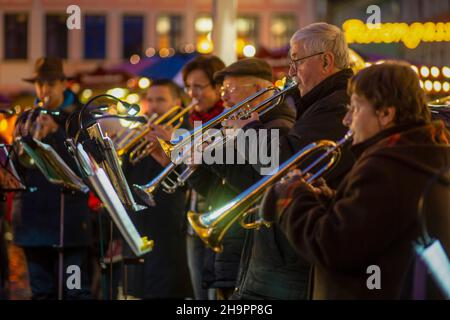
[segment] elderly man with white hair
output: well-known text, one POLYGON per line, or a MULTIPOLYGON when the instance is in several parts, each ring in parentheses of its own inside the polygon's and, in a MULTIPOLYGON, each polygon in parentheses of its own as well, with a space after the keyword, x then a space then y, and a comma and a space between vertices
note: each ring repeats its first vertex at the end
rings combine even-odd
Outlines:
MULTIPOLYGON (((349 100, 346 90, 348 81, 353 74, 349 66, 348 48, 343 32, 335 26, 325 23, 314 23, 297 31, 291 38, 289 56, 290 76, 297 80, 300 97, 296 103, 297 113, 296 122, 287 135, 280 137, 279 148, 280 162, 284 161, 311 142, 323 139, 337 140, 345 135, 346 129, 342 123, 349 100)), ((297 254, 277 225, 269 229, 263 228, 248 234, 242 256, 239 279, 232 299, 305 299, 309 298, 310 274, 311 266, 297 254)), ((349 152, 344 150, 341 162, 325 177, 330 185, 337 186, 351 167, 353 162, 349 152)), ((264 128, 256 113, 248 120, 231 120, 226 124, 231 127, 243 127, 245 131, 250 128, 259 129, 264 128)), ((252 176, 239 177, 242 179, 250 179, 255 182, 261 179, 259 167, 255 164, 252 176)), ((239 185, 240 181, 228 179, 228 183, 239 185)))

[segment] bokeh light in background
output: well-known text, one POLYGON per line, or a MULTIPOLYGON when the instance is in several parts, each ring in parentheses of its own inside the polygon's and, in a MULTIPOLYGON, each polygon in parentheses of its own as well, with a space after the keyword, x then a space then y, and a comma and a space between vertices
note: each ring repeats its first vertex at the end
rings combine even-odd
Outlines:
POLYGON ((442 87, 444 92, 449 92, 450 90, 450 83, 448 82, 444 82, 442 87))
POLYGON ((128 89, 120 88, 115 88, 108 90, 106 93, 111 95, 119 99, 121 99, 125 97, 125 96, 129 91, 128 89))
POLYGON ((256 53, 256 50, 254 46, 252 45, 246 45, 243 49, 243 53, 245 57, 254 57, 256 53))
POLYGON ((151 58, 152 57, 156 54, 156 52, 155 48, 151 47, 147 48, 145 53, 147 57, 151 58))
POLYGON ((434 67, 431 67, 430 72, 433 77, 437 78, 439 76, 440 72, 439 68, 436 67, 436 66, 432 66, 434 67))
POLYGON ((147 77, 143 77, 139 79, 138 84, 139 88, 141 89, 145 89, 149 87, 150 85, 150 81, 147 77))
POLYGON ((127 96, 125 100, 129 103, 132 104, 138 103, 140 98, 139 99, 139 95, 136 93, 132 93, 127 96))
POLYGON ((130 58, 130 63, 133 64, 138 64, 140 61, 140 56, 136 54, 133 54, 130 58))
POLYGON ((7 120, 3 118, 3 119, 0 120, 0 132, 5 132, 8 128, 8 122, 7 120))
POLYGON ((433 84, 433 88, 435 92, 437 92, 441 91, 442 86, 440 82, 438 81, 434 81, 433 84))
POLYGON ((450 78, 450 68, 446 66, 442 68, 442 73, 446 78, 450 78))
POLYGON ((429 68, 425 66, 422 66, 420 69, 420 75, 425 78, 429 76, 430 72, 429 68))

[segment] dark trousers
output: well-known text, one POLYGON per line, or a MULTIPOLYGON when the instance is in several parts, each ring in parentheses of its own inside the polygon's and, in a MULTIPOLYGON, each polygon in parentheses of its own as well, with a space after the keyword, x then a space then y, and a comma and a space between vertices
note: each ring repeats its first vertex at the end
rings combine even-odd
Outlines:
POLYGON ((206 247, 205 246, 201 239, 194 235, 189 235, 189 233, 186 237, 187 245, 187 251, 188 265, 190 273, 192 286, 193 286, 194 294, 196 300, 208 300, 208 291, 204 288, 202 284, 203 280, 203 274, 205 262, 206 247))
MULTIPOLYGON (((56 249, 48 247, 25 247, 24 251, 28 267, 29 277, 33 300, 50 300, 58 298, 58 279, 59 255, 56 249)), ((85 247, 78 248, 64 248, 63 275, 63 298, 69 300, 74 300, 91 299, 91 281, 89 261, 89 249, 85 247), (79 271, 81 288, 73 287, 74 281, 74 277, 77 273, 74 267, 70 266, 79 266, 79 271)))

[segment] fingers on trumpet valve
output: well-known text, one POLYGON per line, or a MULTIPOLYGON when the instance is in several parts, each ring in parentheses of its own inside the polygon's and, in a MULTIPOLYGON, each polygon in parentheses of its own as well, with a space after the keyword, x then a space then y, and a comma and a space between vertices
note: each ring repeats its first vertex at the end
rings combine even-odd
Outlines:
POLYGON ((302 173, 300 169, 295 169, 290 171, 286 174, 286 175, 282 177, 278 183, 283 184, 289 183, 302 179, 306 179, 311 175, 308 173, 305 175, 302 173))
POLYGON ((278 184, 283 185, 283 186, 295 183, 303 183, 307 184, 311 191, 317 194, 321 194, 328 195, 334 193, 328 186, 323 178, 316 179, 311 183, 307 183, 307 180, 313 175, 310 173, 303 174, 300 169, 294 169, 286 174, 279 182, 278 184))

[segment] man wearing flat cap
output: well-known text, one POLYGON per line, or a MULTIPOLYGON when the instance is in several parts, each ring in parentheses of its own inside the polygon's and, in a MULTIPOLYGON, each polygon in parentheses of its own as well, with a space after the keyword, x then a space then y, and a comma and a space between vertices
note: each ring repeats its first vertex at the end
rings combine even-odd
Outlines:
MULTIPOLYGON (((16 243, 23 248, 26 257, 32 294, 32 299, 56 299, 58 284, 58 252, 57 248, 60 244, 60 219, 61 187, 48 182, 44 176, 37 168, 23 165, 18 160, 18 166, 22 172, 28 186, 37 187, 36 192, 23 192, 17 195, 14 202, 13 223, 16 243)), ((36 105, 51 111, 59 111, 59 115, 49 114, 39 114, 31 120, 31 124, 27 130, 18 127, 24 123, 23 119, 27 119, 30 111, 24 112, 17 121, 15 135, 24 137, 28 135, 53 147, 66 164, 70 166, 74 172, 78 173, 77 167, 64 144, 66 139, 65 122, 72 113, 78 112, 81 106, 75 94, 66 88, 66 77, 63 72, 62 60, 58 58, 41 58, 36 61, 33 77, 23 80, 34 84, 36 93, 36 105)), ((73 264, 81 268, 81 288, 69 289, 66 284, 66 278, 63 279, 64 299, 90 299, 90 283, 88 265, 88 249, 91 243, 91 229, 87 196, 78 192, 64 192, 64 237, 63 241, 64 265, 64 277, 68 276, 66 272, 68 266, 73 264)), ((71 127, 69 131, 73 132, 76 128, 71 127)))
MULTIPOLYGON (((191 187, 206 197, 208 211, 220 208, 251 185, 249 180, 245 180, 246 173, 252 174, 253 170, 250 164, 236 164, 244 162, 234 161, 234 164, 224 164, 200 165, 188 181, 191 187), (241 181, 240 185, 231 187, 228 182, 228 178, 241 181)), ((214 78, 218 83, 222 83, 221 90, 221 95, 225 108, 230 108, 245 99, 263 89, 273 85, 272 67, 265 61, 258 58, 246 58, 238 61, 215 73, 214 78)), ((210 262, 205 273, 210 277, 205 277, 208 282, 208 287, 217 289, 217 299, 228 299, 235 290, 242 250, 244 245, 245 230, 237 223, 232 226, 223 239, 223 252, 215 254, 215 259, 210 262)), ((295 111, 286 104, 282 103, 261 117, 261 121, 267 129, 278 129, 281 136, 287 133, 294 123, 295 111)), ((271 96, 274 92, 268 92, 248 104, 253 107, 271 96)))

